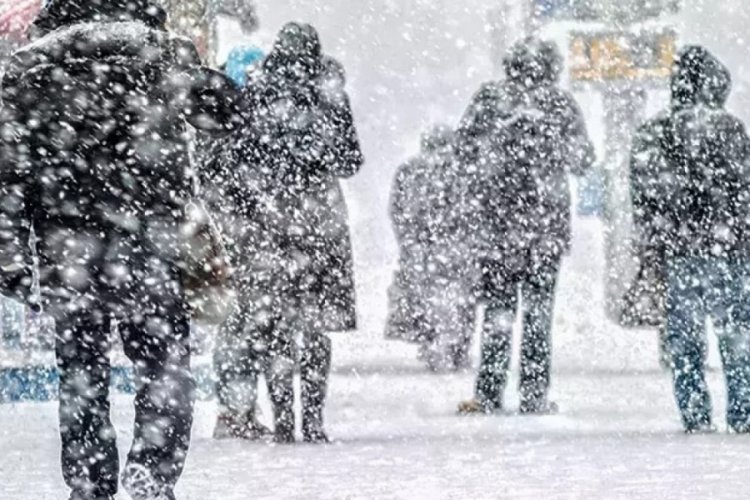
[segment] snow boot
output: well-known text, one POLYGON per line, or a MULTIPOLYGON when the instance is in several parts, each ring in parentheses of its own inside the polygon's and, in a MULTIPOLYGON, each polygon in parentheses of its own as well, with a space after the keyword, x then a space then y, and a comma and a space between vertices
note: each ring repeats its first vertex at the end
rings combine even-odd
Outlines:
POLYGON ((175 498, 172 492, 160 484, 157 480, 145 466, 138 464, 128 464, 125 468, 122 474, 121 481, 123 487, 133 500, 174 500, 175 498))
POLYGON ((68 500, 114 500, 114 497, 109 495, 105 496, 99 496, 93 497, 88 494, 73 491, 70 496, 68 500))
POLYGON ((329 443, 329 439, 324 430, 324 406, 327 393, 328 380, 331 368, 332 350, 331 340, 323 334, 315 334, 304 340, 305 344, 300 365, 301 379, 302 427, 304 442, 318 444, 329 443))
POLYGON ((460 403, 458 407, 458 414, 463 416, 480 415, 491 415, 502 411, 502 405, 493 404, 488 402, 483 402, 476 398, 469 400, 460 403))
POLYGON ((273 441, 278 444, 289 444, 295 441, 294 389, 294 363, 290 358, 284 357, 277 360, 272 364, 268 378, 269 391, 274 413, 274 436, 273 441))
POLYGON ((545 399, 540 401, 522 401, 519 408, 519 413, 522 415, 535 415, 539 416, 546 415, 553 415, 559 413, 559 406, 554 402, 550 402, 545 399))
POLYGON ((254 412, 248 412, 244 414, 239 414, 229 411, 225 411, 219 415, 214 429, 213 438, 218 440, 227 439, 241 439, 251 441, 259 441, 269 437, 273 434, 266 426, 257 421, 254 412))

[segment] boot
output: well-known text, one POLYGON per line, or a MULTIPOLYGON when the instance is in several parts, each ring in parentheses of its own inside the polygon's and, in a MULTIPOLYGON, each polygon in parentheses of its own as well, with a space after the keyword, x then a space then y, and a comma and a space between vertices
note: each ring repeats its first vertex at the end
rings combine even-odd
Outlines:
POLYGON ((312 334, 305 341, 300 367, 301 377, 302 423, 303 438, 305 442, 317 444, 328 443, 329 439, 324 430, 323 417, 329 375, 331 367, 332 347, 330 339, 323 334, 312 334))
POLYGON ((458 407, 458 414, 463 416, 482 415, 491 415, 502 411, 502 406, 490 403, 490 402, 480 400, 475 398, 475 399, 468 400, 460 403, 458 407))
POLYGON ((278 444, 289 444, 295 442, 294 390, 293 386, 294 376, 294 362, 290 359, 285 357, 275 360, 267 377, 269 388, 270 398, 272 402, 274 417, 274 442, 278 444))
POLYGON ((216 425, 214 429, 213 438, 218 440, 225 439, 240 439, 252 441, 260 441, 272 435, 272 431, 256 420, 255 412, 248 412, 244 414, 235 413, 228 410, 223 412, 218 416, 216 425))

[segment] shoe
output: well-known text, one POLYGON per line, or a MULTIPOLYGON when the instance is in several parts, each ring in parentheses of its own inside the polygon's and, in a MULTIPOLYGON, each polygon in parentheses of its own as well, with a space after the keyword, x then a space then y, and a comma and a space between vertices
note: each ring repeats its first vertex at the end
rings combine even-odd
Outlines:
POLYGON ((123 488, 130 496, 134 500, 174 500, 174 494, 159 483, 157 480, 145 466, 138 464, 128 464, 125 468, 122 474, 121 481, 123 488))
POLYGON ((478 415, 490 415, 502 411, 503 408, 484 403, 476 399, 465 401, 459 404, 458 409, 458 414, 463 416, 478 415))
POLYGON ((70 496, 68 500, 114 500, 114 497, 109 495, 92 497, 88 494, 73 491, 70 496))
POLYGON ((310 428, 303 428, 303 442, 311 444, 329 444, 330 440, 325 432, 321 426, 307 426, 310 428))
POLYGON ((559 413, 559 406, 554 402, 542 401, 544 402, 522 402, 519 408, 519 413, 522 415, 553 415, 559 413))
POLYGON ((252 412, 245 415, 240 415, 230 412, 224 412, 218 416, 213 434, 213 438, 218 440, 229 439, 241 439, 251 441, 259 441, 270 437, 274 434, 268 428, 259 422, 257 420, 252 412))
POLYGON ((685 427, 685 434, 690 435, 709 435, 717 433, 718 429, 710 423, 702 423, 700 424, 693 425, 685 427))

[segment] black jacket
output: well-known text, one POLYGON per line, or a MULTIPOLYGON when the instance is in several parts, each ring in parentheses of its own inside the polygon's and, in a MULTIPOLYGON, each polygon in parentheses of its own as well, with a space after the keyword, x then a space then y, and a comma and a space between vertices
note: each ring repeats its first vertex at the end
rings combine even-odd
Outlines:
POLYGON ((0 285, 4 294, 26 301, 31 294, 33 260, 38 257, 42 297, 56 314, 104 302, 114 310, 134 313, 149 299, 179 299, 179 228, 186 201, 192 197, 193 180, 186 139, 187 124, 219 134, 230 130, 236 95, 227 80, 203 67, 191 42, 170 36, 163 28, 164 12, 147 0, 55 0, 43 10, 33 29, 37 39, 14 55, 2 82, 2 109, 0 118, 0 285), (33 252, 29 242, 32 228, 36 238, 33 252))
POLYGON ((306 316, 307 320, 328 331, 353 329, 356 325, 353 260, 346 206, 339 180, 356 174, 364 162, 339 66, 339 78, 326 72, 317 33, 307 25, 289 24, 283 29, 273 49, 259 70, 250 78, 244 91, 242 127, 224 143, 219 159, 204 165, 204 184, 212 192, 209 196, 231 222, 225 229, 237 254, 243 279, 250 281, 249 287, 275 294, 306 316))
POLYGON ((530 250, 559 255, 569 249, 571 241, 571 198, 568 178, 570 174, 581 175, 592 166, 594 159, 593 146, 587 134, 582 115, 573 97, 558 87, 562 61, 553 45, 532 40, 526 40, 513 47, 505 58, 506 80, 485 84, 475 96, 463 118, 457 134, 460 161, 473 165, 475 173, 473 190, 483 213, 481 229, 484 245, 480 252, 491 260, 518 260, 521 266, 525 266, 524 257, 530 250))
POLYGON ((640 127, 634 139, 631 155, 631 186, 636 232, 642 257, 650 261, 658 262, 669 256, 706 256, 747 257, 748 203, 750 199, 750 179, 747 164, 750 151, 750 142, 743 123, 724 109, 731 87, 730 73, 715 57, 702 47, 687 47, 680 53, 672 79, 672 106, 640 127))

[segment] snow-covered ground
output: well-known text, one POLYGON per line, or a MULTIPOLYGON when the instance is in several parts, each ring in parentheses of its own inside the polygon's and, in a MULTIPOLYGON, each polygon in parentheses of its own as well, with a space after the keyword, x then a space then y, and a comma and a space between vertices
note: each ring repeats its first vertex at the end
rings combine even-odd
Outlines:
MULTIPOLYGON (((658 367, 656 334, 618 329, 603 318, 601 241, 598 221, 578 221, 574 254, 566 264, 555 321, 554 398, 562 409, 558 415, 542 417, 505 416, 466 418, 455 416, 456 403, 471 394, 473 375, 431 376, 416 361, 413 347, 381 341, 385 296, 390 270, 384 267, 360 268, 361 302, 366 311, 361 332, 335 338, 335 367, 327 416, 336 444, 320 447, 301 445, 286 447, 236 442, 217 442, 210 439, 215 409, 214 403, 199 403, 191 456, 177 493, 185 500, 243 500, 251 498, 311 499, 402 498, 450 499, 455 498, 558 498, 745 499, 750 468, 750 439, 721 433, 710 436, 689 437, 682 435, 672 399, 669 376, 658 367)), ((0 497, 4 500, 64 499, 65 489, 59 470, 55 403, 0 406, 0 497)), ((130 441, 130 398, 119 397, 113 412, 123 448, 130 441)), ((723 388, 718 371, 711 374, 718 423, 723 417, 723 388)), ((517 401, 511 384, 507 394, 512 408, 517 401)))

